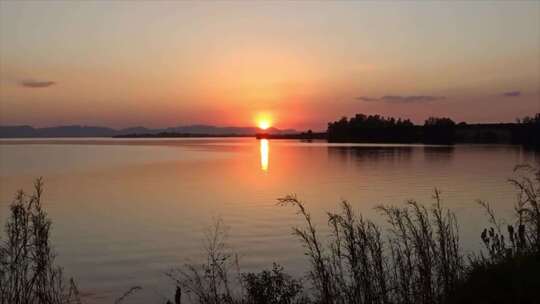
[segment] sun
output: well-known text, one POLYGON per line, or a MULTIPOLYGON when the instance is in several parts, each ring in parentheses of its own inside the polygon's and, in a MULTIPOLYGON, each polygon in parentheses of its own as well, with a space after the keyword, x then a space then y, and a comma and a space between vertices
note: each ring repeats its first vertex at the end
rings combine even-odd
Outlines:
POLYGON ((270 126, 271 125, 269 120, 259 120, 258 123, 258 127, 263 130, 265 130, 269 128, 270 126))
POLYGON ((266 113, 260 113, 256 115, 255 120, 257 126, 262 130, 266 130, 272 126, 272 118, 270 114, 266 113))

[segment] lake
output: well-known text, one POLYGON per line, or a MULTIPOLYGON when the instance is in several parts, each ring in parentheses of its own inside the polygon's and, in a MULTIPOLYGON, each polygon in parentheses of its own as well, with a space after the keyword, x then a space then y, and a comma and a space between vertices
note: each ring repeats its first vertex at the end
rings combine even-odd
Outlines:
POLYGON ((32 181, 41 175, 45 182, 44 205, 53 222, 52 236, 58 263, 63 266, 66 274, 75 277, 86 303, 112 303, 132 286, 141 285, 144 289, 129 299, 129 303, 163 303, 164 299, 173 297, 174 286, 164 273, 173 267, 203 259, 204 232, 217 219, 221 218, 228 228, 228 244, 240 257, 241 271, 256 271, 270 267, 275 260, 297 277, 304 274, 308 264, 301 245, 291 233, 291 227, 303 224, 293 208, 276 206, 276 199, 294 193, 306 204, 322 234, 327 233, 325 211, 337 211, 340 200, 348 200, 358 213, 384 225, 384 219, 373 207, 382 204, 402 205, 409 198, 431 205, 434 187, 441 189, 444 205, 457 213, 463 247, 468 251, 480 248, 480 233, 487 220, 475 201, 480 199, 490 202, 501 218, 510 216, 517 192, 506 180, 512 176, 514 166, 522 163, 539 164, 540 155, 517 146, 495 145, 470 145, 442 146, 372 144, 336 144, 279 140, 257 140, 249 138, 161 139, 93 139, 24 139, 0 141, 0 224, 4 227, 9 205, 18 189, 32 190, 32 181))

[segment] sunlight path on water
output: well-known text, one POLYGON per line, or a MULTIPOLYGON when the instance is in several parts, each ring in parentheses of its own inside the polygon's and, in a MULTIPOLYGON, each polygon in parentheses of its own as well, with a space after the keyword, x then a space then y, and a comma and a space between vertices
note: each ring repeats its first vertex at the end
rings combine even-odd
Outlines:
POLYGON ((260 142, 260 151, 261 157, 260 155, 261 161, 261 169, 264 171, 268 171, 269 161, 269 144, 267 139, 261 139, 260 142))

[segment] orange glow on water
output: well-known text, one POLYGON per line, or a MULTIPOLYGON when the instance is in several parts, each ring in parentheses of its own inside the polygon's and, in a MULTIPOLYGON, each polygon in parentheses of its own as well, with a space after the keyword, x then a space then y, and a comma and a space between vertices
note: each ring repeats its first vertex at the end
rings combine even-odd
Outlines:
POLYGON ((267 139, 261 139, 260 142, 260 151, 261 169, 266 172, 267 170, 268 172, 269 158, 269 143, 267 139))

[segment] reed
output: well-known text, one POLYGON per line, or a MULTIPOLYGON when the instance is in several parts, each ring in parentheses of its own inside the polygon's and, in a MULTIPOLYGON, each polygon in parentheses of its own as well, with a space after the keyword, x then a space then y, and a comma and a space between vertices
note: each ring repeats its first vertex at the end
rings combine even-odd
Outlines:
POLYGON ((227 232, 223 224, 222 220, 217 220, 211 230, 207 231, 205 244, 206 262, 199 264, 186 264, 182 267, 171 269, 167 274, 170 278, 176 282, 179 288, 176 291, 181 293, 183 290, 190 301, 203 304, 235 303, 233 292, 231 285, 231 271, 237 264, 235 256, 225 244, 227 232))
MULTIPOLYGON (((42 197, 44 188, 43 178, 38 178, 34 183, 34 190, 32 194, 27 194, 23 190, 19 190, 10 206, 10 213, 5 228, 5 239, 0 238, 0 304, 81 304, 82 302, 76 283, 72 278, 66 279, 63 274, 62 268, 56 265, 54 252, 50 240, 52 222, 49 218, 42 204, 42 197)), ((141 287, 133 287, 114 302, 122 303, 134 293, 141 289, 141 287)))
POLYGON ((50 234, 51 222, 43 208, 41 201, 43 189, 43 182, 40 178, 35 181, 33 194, 28 195, 21 190, 17 194, 14 201, 10 207, 10 216, 6 225, 6 238, 0 247, 0 303, 5 304, 48 303, 46 304, 76 303, 80 302, 77 289, 73 280, 67 284, 63 276, 61 268, 55 265, 55 256, 50 243, 50 234))
POLYGON ((432 208, 428 208, 414 201, 408 201, 405 207, 381 206, 377 208, 387 218, 390 228, 386 237, 382 228, 359 215, 355 214, 348 202, 341 202, 341 213, 328 213, 331 235, 329 240, 321 240, 303 203, 292 195, 279 199, 279 204, 294 206, 305 221, 305 228, 293 228, 293 232, 303 244, 312 266, 308 276, 314 287, 314 303, 444 303, 462 276, 464 268, 462 254, 459 246, 458 227, 455 215, 441 205, 440 194, 436 189, 432 208))
POLYGON ((206 261, 200 264, 188 263, 180 267, 171 269, 167 274, 176 284, 175 304, 180 304, 183 298, 190 303, 211 304, 225 303, 230 304, 300 304, 309 303, 302 293, 303 287, 300 281, 294 279, 283 271, 282 267, 274 263, 272 270, 264 270, 258 273, 241 273, 238 258, 226 244, 227 234, 227 229, 224 225, 222 220, 218 219, 206 234, 205 250, 206 254, 206 261))
POLYGON ((518 199, 515 205, 515 215, 508 224, 503 225, 503 221, 497 218, 495 212, 487 202, 479 201, 480 206, 487 212, 488 226, 482 232, 480 237, 484 246, 483 250, 470 256, 465 278, 461 282, 453 296, 452 303, 540 303, 540 297, 538 293, 540 266, 540 213, 538 207, 540 203, 540 170, 530 166, 518 166, 515 170, 516 176, 508 181, 516 187, 518 194, 518 199))

